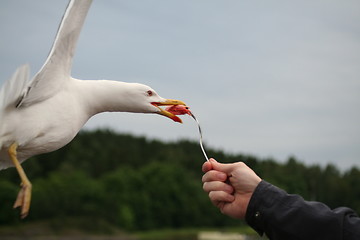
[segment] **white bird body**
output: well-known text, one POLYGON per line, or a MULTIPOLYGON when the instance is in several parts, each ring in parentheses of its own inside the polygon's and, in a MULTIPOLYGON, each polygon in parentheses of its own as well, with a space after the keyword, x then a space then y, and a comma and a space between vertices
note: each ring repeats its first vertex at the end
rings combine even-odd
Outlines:
POLYGON ((154 106, 147 104, 142 99, 130 97, 138 91, 143 93, 144 99, 148 98, 150 102, 163 102, 166 100, 156 95, 155 91, 144 85, 133 83, 129 83, 105 80, 78 80, 70 77, 57 93, 44 101, 24 107, 9 107, 1 112, 0 137, 0 170, 13 165, 7 153, 8 147, 14 142, 18 142, 18 160, 21 162, 32 156, 56 150, 62 147, 71 141, 90 117, 101 112, 135 112, 152 113, 158 110, 154 106), (153 96, 146 96, 145 93, 152 90, 153 96))
POLYGON ((77 40, 92 0, 71 0, 64 15, 50 53, 40 71, 29 82, 29 67, 25 65, 19 67, 12 77, 0 88, 0 170, 12 166, 16 166, 24 185, 15 203, 15 207, 22 206, 22 216, 26 217, 29 207, 31 194, 25 197, 31 190, 31 185, 19 164, 32 156, 56 150, 70 142, 89 118, 98 113, 107 111, 115 112, 155 113, 163 115, 181 123, 181 121, 177 116, 160 108, 163 105, 185 105, 182 101, 161 98, 152 88, 142 84, 105 80, 78 80, 70 76, 72 62, 77 40))
POLYGON ((19 146, 18 149, 18 158, 21 163, 31 156, 56 150, 60 148, 72 140, 80 129, 88 119, 90 115, 82 106, 84 106, 80 99, 76 99, 72 93, 76 88, 67 88, 66 88, 55 95, 44 102, 16 109, 13 108, 6 111, 1 120, 2 123, 0 132, 1 140, 0 163, 0 169, 8 167, 13 165, 8 155, 7 150, 12 143, 17 142, 19 146))

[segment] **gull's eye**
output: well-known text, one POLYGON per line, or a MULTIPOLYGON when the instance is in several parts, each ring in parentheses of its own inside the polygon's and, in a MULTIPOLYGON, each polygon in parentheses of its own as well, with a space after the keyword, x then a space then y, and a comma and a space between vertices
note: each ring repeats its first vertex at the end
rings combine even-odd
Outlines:
POLYGON ((148 96, 152 96, 153 94, 154 93, 150 90, 148 90, 147 93, 148 96))

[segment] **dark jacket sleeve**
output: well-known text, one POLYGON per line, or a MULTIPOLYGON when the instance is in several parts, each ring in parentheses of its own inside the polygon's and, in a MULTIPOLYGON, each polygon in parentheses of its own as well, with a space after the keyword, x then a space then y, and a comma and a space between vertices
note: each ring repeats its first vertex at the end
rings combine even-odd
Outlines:
POLYGON ((306 201, 298 195, 294 195, 288 194, 284 191, 262 180, 253 194, 248 207, 246 215, 246 222, 262 236, 264 232, 271 240, 310 240, 314 239, 319 240, 360 240, 360 219, 354 211, 348 208, 343 207, 332 210, 324 204, 319 202, 312 202, 306 201))

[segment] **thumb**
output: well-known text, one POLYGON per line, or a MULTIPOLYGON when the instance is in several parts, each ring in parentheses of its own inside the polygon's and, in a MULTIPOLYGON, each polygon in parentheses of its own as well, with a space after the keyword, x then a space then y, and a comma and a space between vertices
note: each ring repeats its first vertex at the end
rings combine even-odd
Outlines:
POLYGON ((212 158, 209 160, 214 170, 220 171, 226 173, 229 177, 231 174, 231 173, 234 169, 234 164, 228 163, 230 164, 223 164, 216 161, 216 160, 212 158))

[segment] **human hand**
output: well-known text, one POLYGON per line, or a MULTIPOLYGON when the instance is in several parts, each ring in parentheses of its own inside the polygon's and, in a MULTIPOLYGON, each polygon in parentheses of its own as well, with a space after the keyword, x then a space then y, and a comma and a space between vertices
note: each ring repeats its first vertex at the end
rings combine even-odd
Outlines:
POLYGON ((255 189, 261 180, 255 173, 255 172, 242 162, 227 164, 222 164, 211 158, 211 159, 203 164, 202 169, 205 173, 202 178, 204 191, 207 192, 212 203, 219 208, 222 213, 234 218, 243 219, 245 218, 247 208, 253 193, 255 189))

